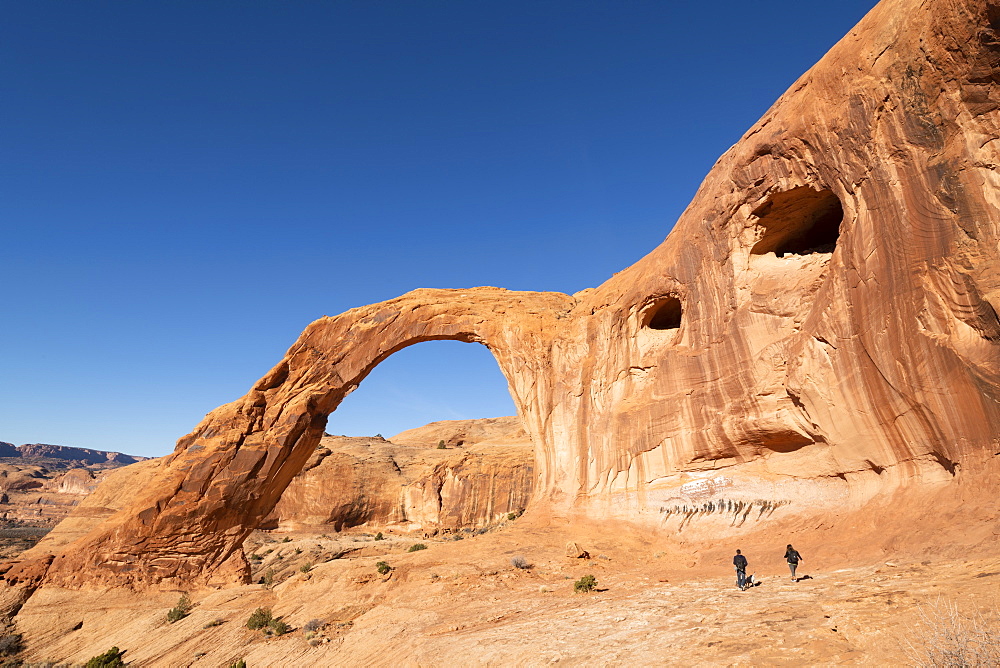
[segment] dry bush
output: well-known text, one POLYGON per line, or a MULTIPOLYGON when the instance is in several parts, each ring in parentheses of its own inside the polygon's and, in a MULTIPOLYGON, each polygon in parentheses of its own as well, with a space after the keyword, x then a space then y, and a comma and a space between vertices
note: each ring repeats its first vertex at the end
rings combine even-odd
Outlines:
POLYGON ((522 556, 515 556, 510 559, 510 563, 517 569, 529 569, 533 566, 522 556))
POLYGON ((22 634, 4 634, 0 636, 0 656, 12 656, 17 654, 23 649, 22 634))
POLYGON ((1000 627, 995 620, 989 621, 978 611, 968 614, 961 612, 956 603, 939 599, 934 602, 918 608, 918 620, 914 629, 904 640, 904 648, 908 659, 916 666, 959 668, 992 668, 1000 666, 1000 627))

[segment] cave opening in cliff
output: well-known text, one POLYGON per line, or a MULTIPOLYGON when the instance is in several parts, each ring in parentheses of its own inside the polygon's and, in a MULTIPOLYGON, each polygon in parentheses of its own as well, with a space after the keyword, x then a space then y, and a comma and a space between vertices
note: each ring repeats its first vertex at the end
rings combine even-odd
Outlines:
POLYGON ((642 318, 642 326, 655 330, 675 330, 680 328, 683 308, 681 301, 675 296, 669 296, 656 299, 644 310, 642 318))
POLYGON ((843 214, 843 208, 838 197, 829 190, 816 190, 808 186, 803 186, 771 195, 752 215, 757 218, 757 223, 763 230, 763 234, 751 250, 752 255, 774 254, 779 258, 788 254, 801 255, 816 253, 832 253, 838 241, 843 214))

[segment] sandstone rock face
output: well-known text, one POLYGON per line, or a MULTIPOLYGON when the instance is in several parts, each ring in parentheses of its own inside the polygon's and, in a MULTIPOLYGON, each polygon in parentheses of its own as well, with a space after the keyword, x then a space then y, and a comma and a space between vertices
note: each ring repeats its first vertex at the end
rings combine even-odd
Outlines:
POLYGON ((325 436, 303 470, 291 481, 273 512, 263 521, 262 528, 332 525, 335 530, 359 526, 382 528, 392 525, 431 532, 485 527, 511 512, 522 513, 531 498, 534 478, 532 445, 514 417, 481 420, 443 421, 405 432, 386 441, 381 439, 325 436), (436 447, 439 442, 465 444, 436 447))
POLYGON ((826 507, 859 508, 876 497, 922 483, 946 484, 969 474, 1000 446, 1000 176, 1000 88, 1000 5, 993 0, 885 0, 803 77, 719 160, 667 239, 646 257, 598 287, 572 295, 496 290, 416 290, 399 298, 317 320, 246 396, 215 410, 186 437, 136 501, 56 556, 45 577, 53 583, 152 582, 167 578, 213 580, 246 574, 240 543, 273 510, 292 479, 313 457, 329 413, 379 362, 403 347, 437 338, 482 343, 494 353, 535 450, 535 507, 549 512, 623 519, 660 527, 674 507, 764 500, 782 513, 806 513, 826 507))
MULTIPOLYGON (((339 530, 362 526, 373 531, 392 528, 432 533, 485 528, 513 513, 521 514, 531 498, 534 478, 532 446, 516 417, 441 421, 401 433, 388 441, 380 437, 324 436, 308 463, 287 487, 274 511, 262 522, 261 528, 339 530), (438 442, 464 442, 464 446, 439 448, 438 442)), ((128 505, 135 490, 153 484, 163 461, 152 460, 95 476, 89 470, 73 469, 48 480, 43 474, 25 479, 36 484, 29 511, 62 509, 64 517, 70 505, 68 516, 32 549, 21 554, 22 558, 50 554, 76 540, 128 505), (67 502, 58 493, 79 495, 67 502)), ((0 490, 4 489, 4 471, 0 468, 0 490)))

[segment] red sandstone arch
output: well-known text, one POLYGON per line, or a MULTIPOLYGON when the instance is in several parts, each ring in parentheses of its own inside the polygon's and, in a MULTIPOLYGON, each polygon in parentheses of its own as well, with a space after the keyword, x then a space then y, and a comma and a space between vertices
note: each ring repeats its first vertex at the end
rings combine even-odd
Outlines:
POLYGON ((196 580, 212 579, 217 571, 237 575, 247 570, 240 546, 247 535, 271 512, 289 482, 300 471, 323 435, 327 417, 374 367, 397 350, 429 340, 453 340, 481 343, 490 349, 511 386, 519 413, 533 413, 519 392, 532 392, 532 376, 546 367, 542 361, 557 315, 573 305, 570 297, 555 293, 512 292, 489 287, 467 290, 418 290, 393 300, 356 309, 312 322, 284 357, 243 398, 213 411, 188 435, 178 441, 155 490, 109 520, 99 535, 89 537, 53 563, 48 577, 72 582, 78 573, 97 569, 118 581, 157 580, 168 577, 196 580))

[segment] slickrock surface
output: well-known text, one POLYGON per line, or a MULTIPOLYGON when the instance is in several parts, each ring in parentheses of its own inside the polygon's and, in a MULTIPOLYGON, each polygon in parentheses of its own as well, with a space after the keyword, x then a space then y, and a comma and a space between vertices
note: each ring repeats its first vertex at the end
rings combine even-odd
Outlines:
POLYGON ((995 554, 944 559, 924 554, 903 559, 858 560, 815 543, 794 541, 806 560, 798 571, 810 578, 791 583, 782 558, 784 544, 740 542, 761 585, 743 593, 735 588, 730 549, 651 538, 586 526, 571 529, 520 527, 523 518, 501 531, 457 541, 421 538, 428 550, 406 552, 416 539, 391 537, 383 542, 361 534, 326 536, 298 533, 250 538, 254 554, 267 553, 268 566, 285 564, 272 589, 257 584, 189 592, 195 604, 191 615, 171 625, 165 617, 183 590, 132 592, 124 588, 80 590, 42 587, 18 614, 18 631, 25 634, 28 663, 58 659, 78 665, 115 645, 134 666, 227 666, 242 658, 251 666, 532 666, 553 665, 624 666, 680 665, 693 666, 913 665, 906 655, 906 642, 930 636, 920 612, 935 616, 934 603, 956 604, 963 613, 981 612, 996 625, 995 592, 1000 583, 1000 562, 995 554), (256 607, 266 607, 292 627, 287 635, 272 638, 244 626, 256 607), (575 595, 573 584, 588 573, 596 576, 597 592, 575 595), (571 560, 562 553, 568 539, 578 542, 592 558, 571 560), (518 570, 510 561, 520 555, 532 568, 518 570), (393 570, 381 576, 375 567, 385 560, 393 570), (319 620, 314 635, 305 630, 310 620, 319 620))
MULTIPOLYGON (((1000 5, 991 0, 885 0, 804 76, 720 159, 667 239, 647 256, 598 287, 572 295, 479 288, 464 290, 416 290, 396 299, 317 320, 247 395, 210 413, 187 437, 128 506, 48 560, 11 565, 4 577, 27 592, 44 580, 43 596, 55 601, 73 587, 247 581, 250 570, 240 545, 276 508, 283 491, 315 454, 328 416, 380 361, 406 346, 438 338, 483 343, 499 363, 535 452, 535 494, 527 517, 536 522, 598 519, 617 529, 628 523, 668 536, 677 524, 705 516, 690 532, 706 541, 743 534, 776 541, 791 527, 850 533, 853 558, 973 536, 982 528, 961 506, 976 499, 995 511, 995 477, 985 474, 1000 448, 1000 191, 996 169, 1000 161, 1000 5), (919 506, 921 516, 896 512, 919 506)), ((386 614, 437 623, 416 601, 386 614)))

